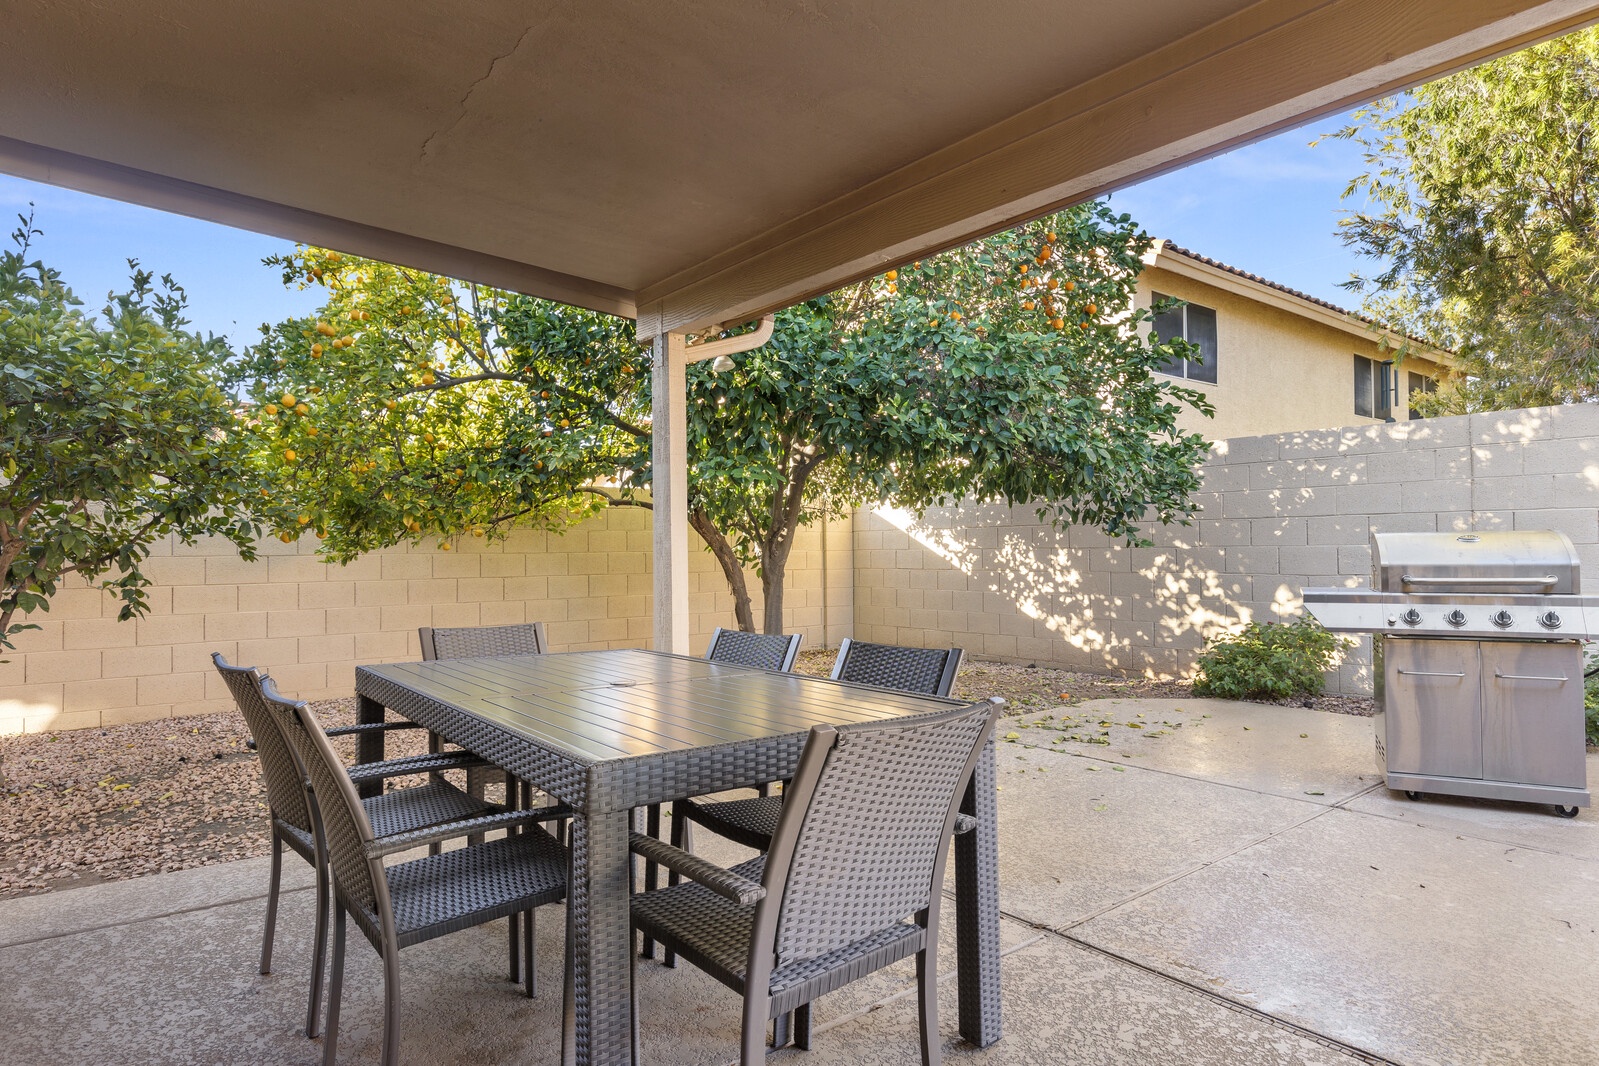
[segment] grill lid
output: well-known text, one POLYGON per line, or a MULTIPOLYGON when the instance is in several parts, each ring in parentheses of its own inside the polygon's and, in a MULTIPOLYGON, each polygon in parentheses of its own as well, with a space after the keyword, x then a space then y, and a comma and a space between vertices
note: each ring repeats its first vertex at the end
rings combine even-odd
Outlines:
POLYGON ((1505 593, 1578 594, 1580 563, 1570 539, 1558 530, 1466 533, 1372 533, 1373 586, 1380 591, 1419 593, 1505 593))

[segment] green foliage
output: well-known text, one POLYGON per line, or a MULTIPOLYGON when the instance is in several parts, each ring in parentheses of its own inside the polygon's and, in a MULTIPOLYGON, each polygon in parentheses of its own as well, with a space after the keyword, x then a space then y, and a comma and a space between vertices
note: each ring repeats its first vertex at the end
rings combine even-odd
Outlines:
POLYGON ((1193 691, 1196 696, 1236 699, 1270 700, 1318 694, 1324 689, 1324 674, 1338 663, 1341 651, 1354 643, 1330 633, 1308 616, 1292 624, 1252 622, 1239 633, 1213 641, 1199 659, 1193 691))
POLYGON ((184 292, 166 276, 157 287, 133 262, 132 288, 110 298, 100 321, 85 315, 57 272, 27 258, 34 231, 29 217, 13 235, 16 249, 0 254, 0 569, 0 648, 11 648, 14 634, 29 627, 16 619, 44 609, 67 575, 98 582, 121 600, 120 619, 145 612, 147 579, 140 568, 154 542, 173 533, 186 542, 211 534, 231 538, 247 558, 257 531, 242 503, 253 489, 232 405, 221 388, 217 368, 227 357, 222 340, 201 338, 183 329, 184 292))
MULTIPOLYGON (((702 361, 688 367, 690 521, 715 553, 734 592, 741 626, 755 628, 742 568, 755 567, 764 585, 768 630, 781 625, 783 574, 797 528, 865 501, 888 501, 917 510, 967 497, 1038 505, 1053 520, 1089 523, 1135 543, 1145 521, 1185 521, 1206 442, 1174 425, 1184 404, 1209 412, 1204 396, 1150 370, 1187 345, 1151 343, 1148 312, 1131 308, 1146 237, 1102 204, 1090 204, 831 293, 779 314, 774 338, 720 375, 702 361)), ((270 476, 276 529, 285 540, 312 531, 334 557, 347 558, 401 539, 499 534, 515 522, 559 528, 604 504, 643 503, 650 480, 651 352, 620 319, 309 248, 275 261, 290 284, 324 286, 330 295, 318 318, 279 324, 245 355, 238 372, 259 416, 253 442, 270 476)))
POLYGON ((1364 309, 1375 317, 1456 351, 1461 364, 1434 396, 1417 404, 1430 414, 1505 409, 1599 399, 1599 209, 1599 29, 1587 29, 1447 77, 1356 113, 1356 122, 1335 134, 1365 146, 1369 169, 1344 194, 1365 196, 1368 208, 1349 212, 1340 222, 1343 242, 1382 265, 1371 277, 1354 277, 1348 287, 1365 295, 1364 309))
MULTIPOLYGON (((1599 675, 1585 676, 1584 689, 1585 732, 1587 744, 1591 746, 1599 745, 1599 675)), ((1593 670, 1596 664, 1585 655, 1585 670, 1593 670)))

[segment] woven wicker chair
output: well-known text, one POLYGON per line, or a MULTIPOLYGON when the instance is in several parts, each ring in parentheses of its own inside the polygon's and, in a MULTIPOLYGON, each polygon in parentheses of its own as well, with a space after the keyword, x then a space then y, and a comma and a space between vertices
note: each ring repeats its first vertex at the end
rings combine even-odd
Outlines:
POLYGON ((710 661, 757 667, 765 669, 786 672, 792 670, 802 639, 801 634, 757 634, 717 627, 713 633, 704 658, 710 661))
MULTIPOLYGON (((251 733, 267 792, 272 844, 267 910, 260 959, 260 973, 270 974, 280 888, 283 852, 286 847, 316 868, 318 895, 311 984, 306 1021, 307 1036, 315 1037, 318 1033, 323 965, 326 956, 328 904, 327 863, 319 848, 315 824, 315 807, 306 790, 307 776, 261 695, 266 677, 257 669, 229 665, 221 654, 213 654, 213 662, 224 679, 251 733)), ((425 785, 385 793, 362 801, 365 813, 379 835, 408 832, 497 810, 438 778, 425 785)), ((352 771, 362 782, 472 766, 479 761, 464 752, 363 764, 352 771)), ((337 736, 372 732, 373 726, 328 729, 328 735, 337 736)), ((413 723, 381 723, 378 727, 407 728, 413 723)))
MULTIPOLYGON (((747 666, 782 672, 791 672, 802 641, 802 634, 759 634, 717 627, 712 634, 705 656, 708 661, 747 666)), ((652 836, 661 837, 661 805, 648 806, 646 814, 646 831, 652 836)), ((655 890, 659 884, 659 870, 656 863, 645 861, 645 890, 655 890)), ((654 944, 646 935, 642 947, 642 954, 649 959, 654 957, 654 944)), ((771 784, 762 784, 757 789, 761 796, 771 795, 771 784)), ((668 965, 675 964, 669 955, 666 960, 668 965)))
MULTIPOLYGON (((949 696, 963 656, 962 649, 923 649, 858 642, 844 638, 830 676, 837 680, 929 695, 949 696)), ((689 823, 694 822, 719 835, 758 850, 766 850, 776 827, 783 803, 781 796, 765 796, 716 802, 685 800, 674 804, 672 845, 688 850, 689 823)))
MULTIPOLYGON (((492 626, 438 628, 420 627, 419 636, 424 661, 506 655, 543 654, 549 651, 544 622, 492 626)), ((488 782, 492 779, 503 779, 507 806, 531 807, 531 788, 523 787, 520 797, 512 791, 517 787, 514 776, 507 772, 486 768, 467 773, 467 792, 480 798, 485 796, 488 782)), ((519 918, 513 914, 508 924, 511 979, 515 980, 518 969, 519 918)), ((443 744, 437 734, 429 732, 429 750, 440 750, 443 744)), ((473 845, 483 842, 479 835, 467 841, 473 845)))
MULTIPOLYGON (((400 1006, 398 955, 403 948, 517 913, 524 913, 530 938, 535 907, 565 898, 569 854, 538 822, 551 816, 545 811, 502 811, 429 829, 378 837, 348 771, 342 766, 307 705, 281 697, 267 679, 262 696, 308 773, 317 810, 321 841, 332 875, 335 910, 333 954, 324 1043, 324 1066, 335 1064, 342 991, 347 922, 351 918, 380 954, 384 968, 385 1002, 381 1063, 391 1066, 398 1061, 400 1006), (383 858, 422 846, 498 829, 509 830, 505 837, 386 867, 383 858)), ((525 980, 532 995, 532 960, 529 952, 525 980)))
POLYGON ((514 625, 443 628, 423 627, 419 630, 423 659, 428 660, 489 656, 546 653, 548 648, 544 624, 540 622, 514 625))
POLYGON ((935 965, 944 864, 958 806, 993 724, 1000 700, 944 712, 883 722, 813 728, 786 794, 787 801, 767 854, 726 870, 646 835, 633 834, 633 850, 687 877, 690 882, 634 897, 634 925, 743 996, 742 1066, 759 1066, 764 1060, 767 1023, 795 1011, 805 1032, 813 999, 907 956, 916 955, 923 1066, 939 1063, 935 965))

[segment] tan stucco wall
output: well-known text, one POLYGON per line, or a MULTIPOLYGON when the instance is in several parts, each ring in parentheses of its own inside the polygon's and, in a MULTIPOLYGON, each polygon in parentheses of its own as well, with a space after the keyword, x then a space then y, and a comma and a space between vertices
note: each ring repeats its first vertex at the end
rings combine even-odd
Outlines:
MULTIPOLYGON (((448 553, 431 543, 376 552, 345 566, 330 566, 314 555, 315 541, 261 543, 259 559, 245 563, 226 541, 158 545, 145 570, 154 582, 149 616, 119 624, 113 599, 81 584, 58 593, 47 613, 33 615, 41 630, 19 634, 17 648, 0 667, 0 734, 89 727, 222 710, 231 705, 209 656, 219 650, 231 662, 266 667, 286 694, 311 699, 351 694, 356 664, 420 659, 417 627, 486 625, 544 621, 554 651, 649 646, 652 630, 652 535, 646 510, 612 508, 561 535, 519 530, 498 543, 462 537, 448 553)), ((850 633, 854 573, 848 520, 802 531, 791 556, 785 607, 790 630, 804 633, 805 646, 834 645, 850 633)), ((690 559, 694 649, 702 650, 713 627, 733 624, 732 598, 716 562, 694 537, 690 559)), ((750 574, 758 620, 760 583, 750 574)))
MULTIPOLYGON (((1217 314, 1218 347, 1216 383, 1184 382, 1205 393, 1217 410, 1214 419, 1206 419, 1187 409, 1179 425, 1213 440, 1300 430, 1383 423, 1354 414, 1353 355, 1382 360, 1393 357, 1380 352, 1376 334, 1357 334, 1152 265, 1140 277, 1136 305, 1148 308, 1156 292, 1214 309, 1217 314)), ((1408 418, 1408 370, 1434 375, 1436 367, 1428 361, 1413 356, 1398 364, 1399 387, 1395 418, 1408 418)))
MULTIPOLYGON (((925 646, 960 646, 977 655, 1094 671, 1171 677, 1187 672, 1206 638, 1247 622, 1297 617, 1302 587, 1369 583, 1369 531, 1561 529, 1575 542, 1590 589, 1599 575, 1599 406, 1572 406, 1232 439, 1218 443, 1205 467, 1198 520, 1192 527, 1156 528, 1153 548, 1126 548, 1082 526, 1059 531, 1038 522, 1030 508, 979 506, 935 509, 919 520, 892 509, 861 510, 856 521, 856 634, 860 639, 925 646)), ((1328 686, 1329 690, 1369 693, 1369 640, 1364 640, 1328 686)))

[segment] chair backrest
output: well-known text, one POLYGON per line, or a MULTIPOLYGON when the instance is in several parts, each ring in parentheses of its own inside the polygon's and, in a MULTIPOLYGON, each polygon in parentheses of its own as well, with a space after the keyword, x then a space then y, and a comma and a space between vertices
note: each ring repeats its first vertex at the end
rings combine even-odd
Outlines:
POLYGON ((768 951, 774 968, 819 956, 867 937, 926 909, 942 887, 943 865, 958 806, 1001 704, 989 701, 940 713, 880 722, 813 728, 793 780, 785 788, 785 803, 765 866, 766 896, 755 916, 755 951, 768 951))
POLYGON ((802 640, 802 634, 759 634, 717 627, 713 633, 705 657, 708 661, 757 667, 777 671, 791 671, 802 640))
POLYGON ((305 788, 305 774, 290 746, 262 699, 261 688, 264 677, 258 669, 230 665, 220 653, 213 653, 213 662, 229 688, 254 740, 271 812, 274 817, 308 834, 313 832, 312 816, 305 788))
POLYGON ((444 628, 423 627, 419 629, 423 659, 427 660, 522 654, 541 654, 547 651, 544 622, 511 625, 444 628))
POLYGON ((267 677, 261 687, 262 700, 308 773, 329 863, 338 891, 361 925, 370 929, 372 918, 392 925, 392 913, 386 881, 381 874, 381 861, 369 858, 365 847, 375 839, 370 822, 354 786, 322 728, 305 702, 284 698, 267 677))
POLYGON ((836 680, 931 695, 948 696, 952 690, 963 655, 962 648, 928 649, 861 642, 846 638, 842 641, 830 676, 836 680))

